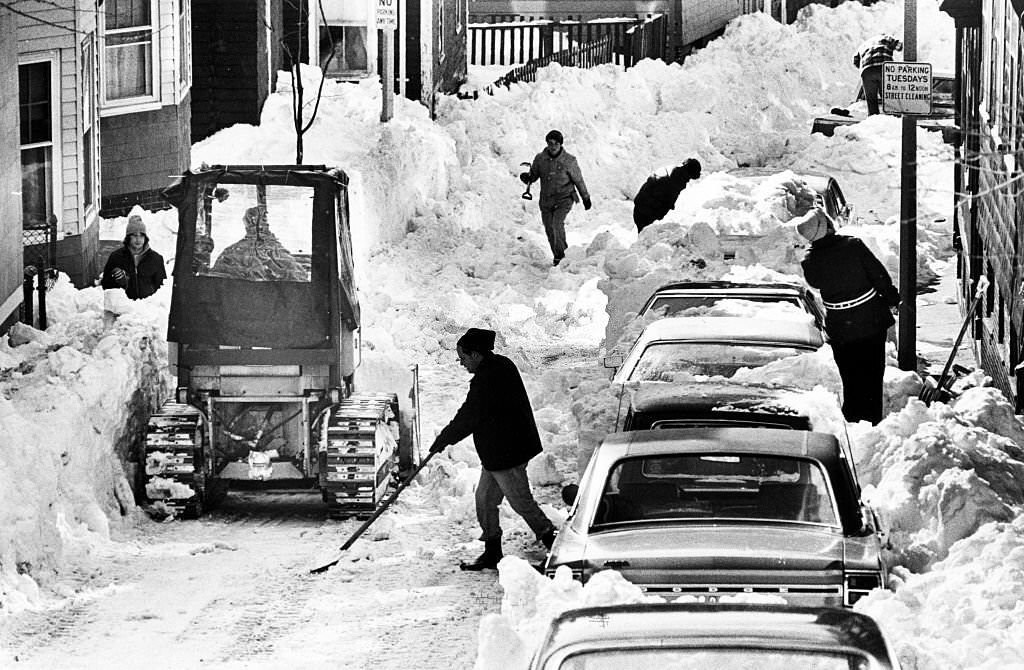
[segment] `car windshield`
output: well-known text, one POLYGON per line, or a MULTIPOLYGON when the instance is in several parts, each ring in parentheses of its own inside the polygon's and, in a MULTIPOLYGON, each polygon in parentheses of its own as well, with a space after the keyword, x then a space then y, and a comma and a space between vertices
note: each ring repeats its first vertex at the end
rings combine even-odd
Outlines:
POLYGON ((655 312, 662 316, 701 316, 709 314, 709 309, 722 303, 738 302, 761 303, 777 303, 781 305, 792 306, 802 311, 807 312, 797 296, 745 295, 741 297, 733 295, 667 295, 656 297, 652 302, 650 308, 644 313, 655 312))
POLYGON ((605 483, 594 525, 667 519, 677 520, 740 519, 797 522, 838 526, 838 519, 825 474, 818 462, 802 458, 770 455, 721 453, 696 455, 664 455, 625 459, 613 466, 605 483))
POLYGON ((649 670, 653 668, 660 670, 705 670, 710 667, 720 670, 852 670, 869 670, 871 662, 864 656, 836 651, 816 651, 773 649, 734 648, 712 649, 667 647, 652 649, 614 649, 591 651, 575 654, 565 659, 557 666, 558 670, 649 670))
POLYGON ((662 382, 685 381, 696 376, 711 376, 732 377, 740 368, 757 368, 777 360, 805 353, 806 349, 769 343, 701 342, 655 342, 646 347, 634 368, 629 374, 628 381, 658 381, 662 382))

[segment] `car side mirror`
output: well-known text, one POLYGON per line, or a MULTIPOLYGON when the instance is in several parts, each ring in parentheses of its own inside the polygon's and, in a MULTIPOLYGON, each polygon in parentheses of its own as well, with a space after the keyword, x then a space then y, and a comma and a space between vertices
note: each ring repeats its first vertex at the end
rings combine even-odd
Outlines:
POLYGON ((569 506, 573 506, 579 491, 579 486, 576 484, 570 484, 565 486, 561 490, 561 496, 564 503, 569 506))
POLYGON ((623 362, 623 357, 620 355, 614 355, 603 358, 603 366, 606 368, 617 368, 621 366, 623 362))

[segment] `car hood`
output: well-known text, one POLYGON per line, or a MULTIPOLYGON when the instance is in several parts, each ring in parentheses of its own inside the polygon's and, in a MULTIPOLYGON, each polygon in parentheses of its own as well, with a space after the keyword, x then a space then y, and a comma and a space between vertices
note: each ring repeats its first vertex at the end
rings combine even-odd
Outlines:
POLYGON ((585 559, 596 569, 609 568, 695 570, 769 570, 806 571, 841 570, 845 557, 843 536, 837 529, 778 524, 769 526, 687 524, 602 531, 591 534, 586 540, 585 559))

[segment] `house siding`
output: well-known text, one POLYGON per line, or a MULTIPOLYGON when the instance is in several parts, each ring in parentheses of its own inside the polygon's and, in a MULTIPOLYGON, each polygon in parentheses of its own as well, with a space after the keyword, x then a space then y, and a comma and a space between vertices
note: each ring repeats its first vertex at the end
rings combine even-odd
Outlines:
MULTIPOLYGON (((191 140, 196 143, 222 129, 238 123, 258 125, 263 103, 268 95, 271 76, 267 60, 267 34, 265 21, 269 21, 266 0, 193 0, 193 78, 191 140)), ((280 62, 280 48, 274 57, 280 62)))
MULTIPOLYGON (((18 317, 22 290, 22 234, 21 179, 19 149, 19 112, 17 95, 0 96, 0 334, 4 333, 18 317)), ((17 63, 17 45, 14 16, 7 10, 0 8, 0 62, 17 63)), ((17 67, 0 68, 0 90, 18 91, 18 80, 17 67)))
MULTIPOLYGON (((191 134, 191 89, 180 90, 179 40, 193 37, 178 35, 178 0, 159 0, 157 18, 159 59, 158 104, 126 109, 122 106, 108 105, 101 109, 100 129, 102 194, 100 215, 104 217, 124 216, 135 204, 150 210, 167 208, 158 193, 170 182, 169 177, 182 172, 190 166, 191 134)), ((197 22, 193 14, 193 25, 197 22)))
POLYGON ((167 208, 158 193, 170 183, 171 177, 188 169, 190 160, 190 145, 187 140, 191 127, 190 97, 187 93, 179 105, 161 107, 156 110, 109 117, 101 119, 101 135, 103 143, 102 178, 104 189, 101 216, 123 216, 136 204, 150 210, 167 208))

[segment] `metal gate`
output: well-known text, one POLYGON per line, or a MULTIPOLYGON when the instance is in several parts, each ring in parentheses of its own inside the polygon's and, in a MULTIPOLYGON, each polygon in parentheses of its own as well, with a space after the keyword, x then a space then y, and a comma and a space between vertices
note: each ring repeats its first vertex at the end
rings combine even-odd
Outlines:
POLYGON ((47 326, 46 293, 53 285, 57 277, 56 262, 56 253, 57 217, 51 214, 45 223, 29 224, 23 225, 23 257, 24 271, 22 317, 21 321, 45 331, 47 326), (38 322, 34 317, 33 289, 38 293, 38 322))

